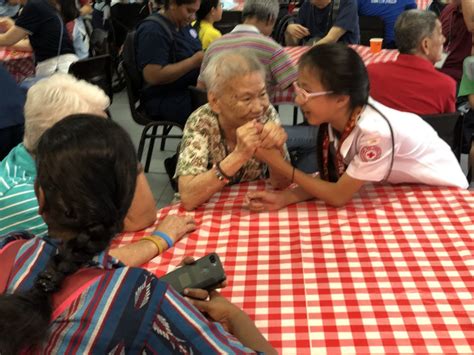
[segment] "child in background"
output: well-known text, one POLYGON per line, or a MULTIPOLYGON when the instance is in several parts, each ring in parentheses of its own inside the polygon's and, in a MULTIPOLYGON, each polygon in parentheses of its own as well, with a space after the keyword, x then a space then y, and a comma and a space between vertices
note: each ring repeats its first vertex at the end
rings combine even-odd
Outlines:
POLYGON ((217 22, 221 20, 223 11, 222 4, 220 0, 202 0, 200 7, 196 14, 197 19, 193 25, 193 26, 198 32, 200 41, 201 41, 203 50, 206 50, 212 42, 222 36, 221 32, 213 26, 214 22, 217 22))

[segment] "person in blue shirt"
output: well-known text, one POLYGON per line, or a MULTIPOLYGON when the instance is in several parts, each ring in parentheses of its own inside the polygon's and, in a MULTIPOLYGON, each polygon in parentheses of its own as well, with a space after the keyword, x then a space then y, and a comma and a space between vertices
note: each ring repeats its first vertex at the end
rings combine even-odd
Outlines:
POLYGON ((200 6, 200 0, 165 0, 163 10, 157 15, 161 23, 154 21, 145 21, 140 24, 137 30, 135 40, 138 66, 142 72, 146 85, 142 91, 141 100, 144 105, 146 113, 154 119, 172 121, 183 125, 192 111, 191 96, 187 86, 196 85, 203 54, 197 31, 191 25, 200 6))
POLYGON ((356 44, 360 42, 359 21, 357 11, 357 0, 340 0, 338 9, 333 0, 306 0, 301 7, 298 13, 295 23, 288 25, 285 34, 285 40, 287 45, 295 45, 302 43, 318 44, 341 42, 351 44, 356 44))
POLYGON ((16 16, 19 10, 20 6, 17 4, 11 4, 9 0, 0 0, 0 17, 12 17, 16 16))
POLYGON ((383 46, 386 48, 396 48, 394 29, 395 23, 399 15, 406 10, 412 9, 416 9, 417 7, 415 0, 358 0, 358 10, 359 16, 375 16, 379 17, 384 21, 385 33, 383 46))
POLYGON ((10 150, 22 141, 23 137, 24 118, 23 113, 23 109, 25 101, 25 96, 23 91, 18 86, 14 80, 4 67, 0 64, 0 93, 1 91, 0 100, 0 161, 7 155, 10 150))

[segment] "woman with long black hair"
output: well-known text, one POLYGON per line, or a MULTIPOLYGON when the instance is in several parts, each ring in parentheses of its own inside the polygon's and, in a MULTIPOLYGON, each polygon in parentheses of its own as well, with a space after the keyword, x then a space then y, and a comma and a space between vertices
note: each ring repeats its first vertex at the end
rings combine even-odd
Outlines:
POLYGON ((48 236, 41 239, 25 233, 13 233, 0 238, 0 353, 7 355, 21 353, 67 353, 90 354, 123 353, 242 353, 256 351, 274 352, 272 348, 245 313, 214 291, 209 294, 203 290, 187 290, 187 296, 195 298, 194 303, 212 319, 222 323, 240 342, 216 323, 209 322, 200 312, 168 286, 143 269, 127 267, 107 255, 107 248, 111 240, 123 227, 123 222, 133 198, 137 174, 137 160, 131 139, 121 127, 112 121, 91 115, 74 115, 63 119, 43 134, 37 149, 37 173, 36 190, 40 207, 39 212, 48 225, 48 236))
POLYGON ((262 191, 249 193, 247 202, 252 210, 262 211, 272 209, 278 209, 295 202, 316 198, 334 206, 341 206, 350 201, 355 193, 367 182, 410 183, 418 183, 439 186, 451 186, 467 188, 467 181, 455 156, 448 145, 441 139, 430 125, 414 114, 393 110, 369 98, 369 83, 367 71, 361 58, 354 50, 342 44, 326 44, 316 46, 302 56, 299 65, 298 81, 295 83, 296 101, 310 125, 320 125, 317 147, 320 176, 315 178, 300 171, 282 159, 279 152, 257 150, 257 157, 270 166, 273 170, 282 174, 298 184, 298 188, 275 192, 262 191))

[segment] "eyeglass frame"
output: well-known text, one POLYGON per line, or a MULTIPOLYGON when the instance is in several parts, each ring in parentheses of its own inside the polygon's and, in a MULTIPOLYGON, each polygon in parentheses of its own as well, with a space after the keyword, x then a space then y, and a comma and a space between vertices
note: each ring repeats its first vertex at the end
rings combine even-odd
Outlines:
POLYGON ((296 96, 300 95, 303 99, 305 104, 309 99, 316 97, 327 95, 333 93, 333 91, 325 91, 309 93, 298 85, 296 81, 294 82, 293 83, 293 88, 294 86, 296 96))

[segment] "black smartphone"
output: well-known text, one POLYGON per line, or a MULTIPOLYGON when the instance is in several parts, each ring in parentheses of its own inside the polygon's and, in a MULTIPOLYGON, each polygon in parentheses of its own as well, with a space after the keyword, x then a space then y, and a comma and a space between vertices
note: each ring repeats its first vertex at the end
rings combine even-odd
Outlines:
POLYGON ((215 253, 211 253, 195 261, 194 263, 185 265, 176 269, 160 278, 160 280, 166 282, 172 286, 178 293, 183 294, 184 288, 197 288, 211 290, 226 279, 225 273, 218 255, 215 253))

